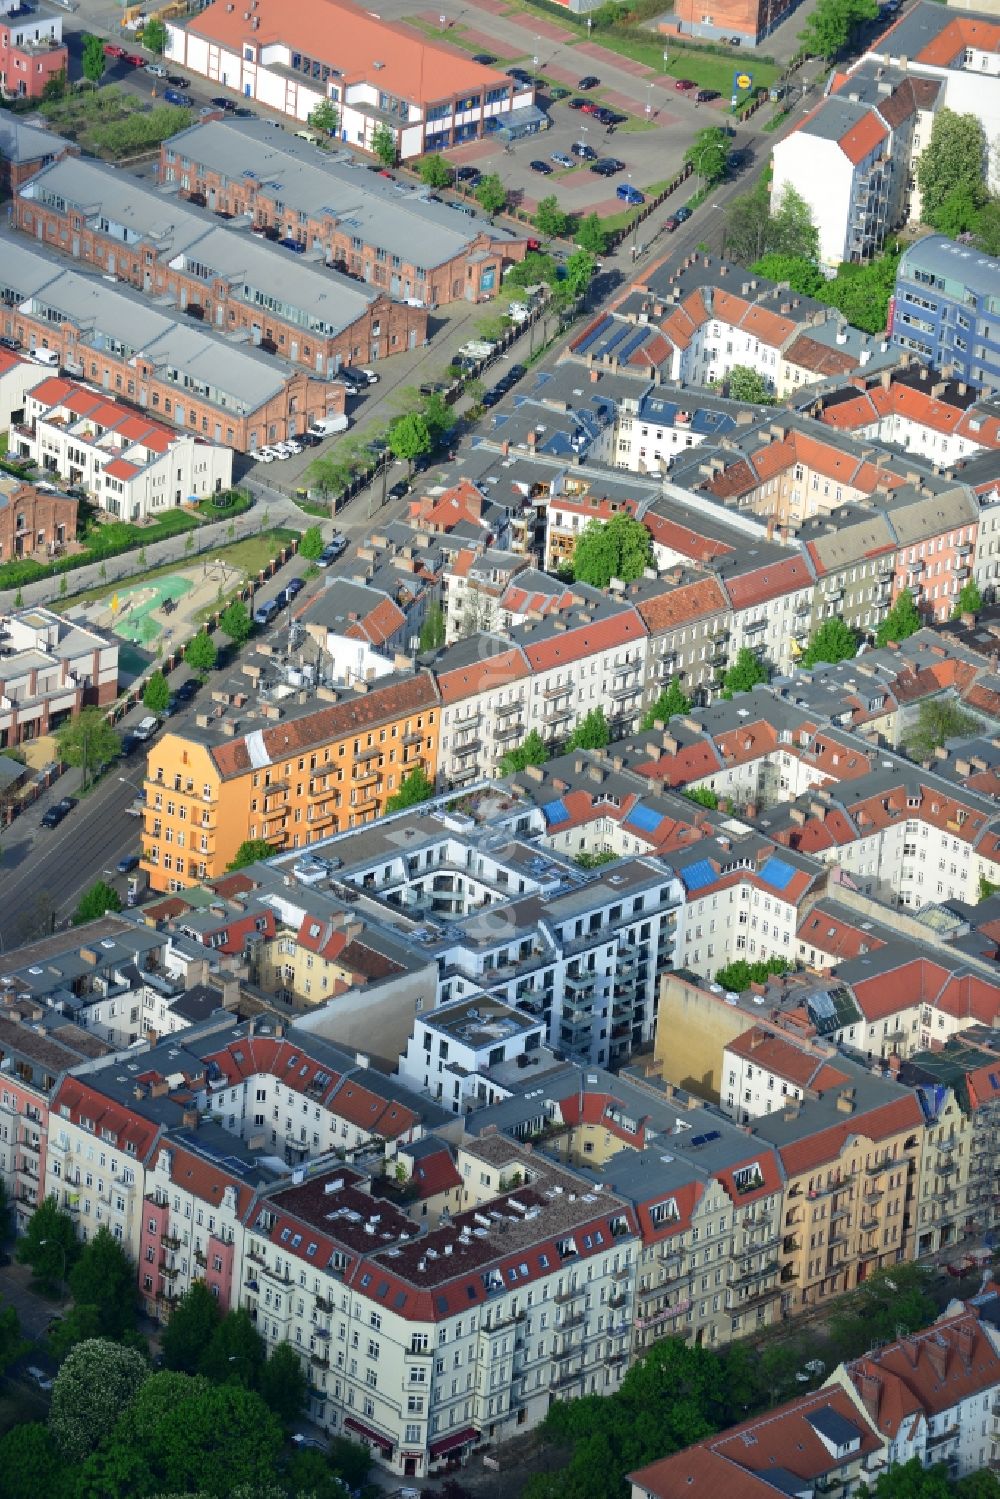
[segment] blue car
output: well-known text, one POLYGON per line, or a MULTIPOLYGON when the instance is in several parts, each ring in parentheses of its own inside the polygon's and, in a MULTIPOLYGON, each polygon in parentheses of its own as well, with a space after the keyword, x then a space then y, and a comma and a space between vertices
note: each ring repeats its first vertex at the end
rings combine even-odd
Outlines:
POLYGON ((288 238, 282 238, 279 242, 283 247, 297 254, 304 254, 306 247, 304 243, 288 236, 288 238))
POLYGON ((617 186, 616 191, 617 198, 631 205, 642 205, 645 201, 644 194, 629 183, 622 183, 617 186))

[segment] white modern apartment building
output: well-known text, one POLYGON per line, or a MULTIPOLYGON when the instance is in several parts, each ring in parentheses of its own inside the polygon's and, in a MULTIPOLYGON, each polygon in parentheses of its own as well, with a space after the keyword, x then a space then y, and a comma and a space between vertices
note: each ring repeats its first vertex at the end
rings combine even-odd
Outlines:
POLYGON ((43 470, 64 476, 69 483, 87 489, 98 506, 116 518, 133 522, 155 517, 168 508, 197 502, 232 487, 232 448, 167 427, 135 409, 121 405, 94 388, 59 377, 49 377, 25 396, 24 424, 13 431, 13 450, 34 460, 43 470))
POLYGON ((545 1023, 479 995, 475 1000, 459 1001, 417 1016, 406 1050, 400 1057, 397 1075, 410 1089, 425 1093, 456 1115, 509 1096, 501 1080, 505 1069, 516 1077, 516 1069, 530 1065, 531 1054, 539 1052, 545 1040, 545 1023))

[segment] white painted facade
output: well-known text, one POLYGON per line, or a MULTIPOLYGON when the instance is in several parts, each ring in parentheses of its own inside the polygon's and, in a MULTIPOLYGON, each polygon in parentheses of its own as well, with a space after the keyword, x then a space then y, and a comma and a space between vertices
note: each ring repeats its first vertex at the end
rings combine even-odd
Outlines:
POLYGON ((783 899, 772 890, 762 890, 753 880, 747 879, 716 892, 687 898, 680 933, 678 966, 688 969, 702 977, 711 978, 721 968, 736 960, 763 961, 771 957, 794 959, 794 943, 799 917, 797 904, 783 899))
POLYGON ((836 141, 815 136, 806 129, 798 129, 774 145, 772 153, 773 169, 772 202, 778 203, 786 187, 791 187, 809 206, 818 234, 818 256, 821 264, 832 269, 848 258, 848 228, 852 192, 858 172, 836 141))

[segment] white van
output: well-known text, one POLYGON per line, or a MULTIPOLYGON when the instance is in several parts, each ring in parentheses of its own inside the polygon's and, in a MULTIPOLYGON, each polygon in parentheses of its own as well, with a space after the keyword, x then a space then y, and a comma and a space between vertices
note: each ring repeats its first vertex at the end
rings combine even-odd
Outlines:
POLYGON ((316 419, 310 426, 308 430, 310 436, 325 437, 348 430, 349 421, 345 413, 316 419))
POLYGON ((60 364, 60 356, 57 350, 38 348, 30 351, 30 359, 39 364, 51 368, 58 368, 60 364))

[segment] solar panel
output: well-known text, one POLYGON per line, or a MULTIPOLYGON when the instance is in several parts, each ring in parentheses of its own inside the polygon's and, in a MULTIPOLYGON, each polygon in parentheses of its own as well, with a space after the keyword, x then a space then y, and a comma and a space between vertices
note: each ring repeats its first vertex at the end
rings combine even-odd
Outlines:
POLYGON ((685 888, 689 893, 705 887, 715 882, 717 875, 710 862, 706 859, 701 859, 680 871, 680 876, 685 888))
POLYGON ((576 354, 582 354, 599 338, 605 333, 612 322, 611 317, 605 316, 585 337, 576 348, 576 354))
POLYGON ((991 1087, 995 1090, 1000 1090, 1000 1080, 995 1072, 988 1075, 991 1087))
POLYGON ((766 861, 759 873, 759 878, 773 888, 782 891, 786 889, 796 872, 794 867, 777 857, 771 856, 766 861))
POLYGON ((634 806, 624 821, 626 825, 630 825, 644 832, 653 833, 659 825, 662 819, 662 814, 640 803, 634 806))
POLYGON ((569 814, 564 802, 560 797, 543 805, 542 812, 548 825, 568 820, 569 814))
POLYGON ((624 363, 639 346, 649 334, 649 326, 641 326, 629 339, 618 352, 619 363, 624 363))

